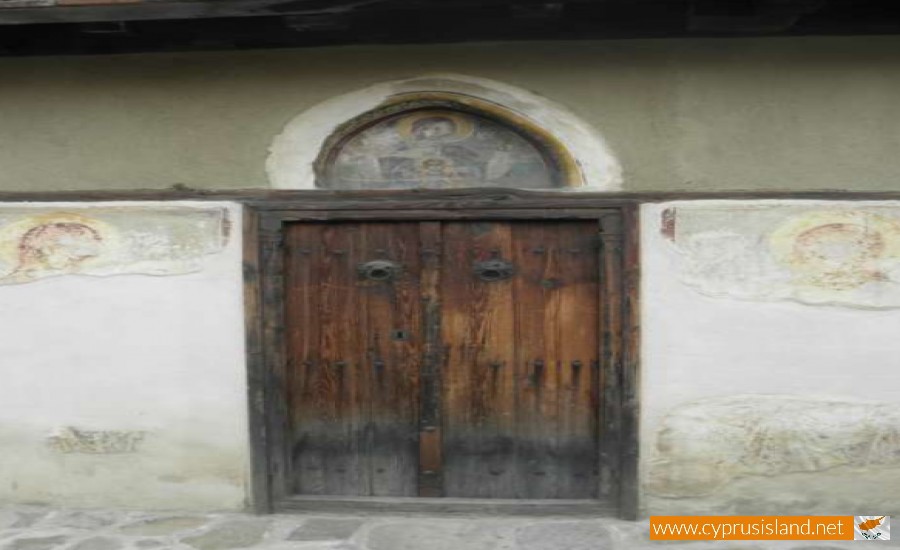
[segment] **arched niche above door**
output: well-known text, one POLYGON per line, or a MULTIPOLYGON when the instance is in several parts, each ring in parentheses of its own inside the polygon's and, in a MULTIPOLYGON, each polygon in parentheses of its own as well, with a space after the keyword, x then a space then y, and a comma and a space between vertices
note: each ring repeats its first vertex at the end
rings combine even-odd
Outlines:
POLYGON ((581 175, 573 158, 551 135, 496 106, 466 98, 465 103, 449 94, 414 94, 389 106, 368 112, 340 126, 326 142, 316 162, 317 187, 329 189, 386 189, 496 187, 531 189, 548 189, 580 186, 581 175))
POLYGON ((621 168, 598 132, 564 108, 527 91, 491 81, 455 75, 438 75, 381 84, 328 100, 305 111, 290 122, 272 144, 266 167, 272 187, 287 189, 381 189, 499 187, 530 189, 617 190, 621 188, 621 168))

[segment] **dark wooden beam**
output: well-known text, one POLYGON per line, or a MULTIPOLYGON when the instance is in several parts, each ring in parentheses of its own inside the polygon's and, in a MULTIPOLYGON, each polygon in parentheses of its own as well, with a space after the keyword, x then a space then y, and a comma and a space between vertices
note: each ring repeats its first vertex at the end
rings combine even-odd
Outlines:
POLYGON ((35 0, 0 0, 0 56, 127 53, 136 52, 318 47, 355 44, 407 44, 531 40, 602 40, 636 38, 900 34, 900 3, 896 0, 637 0, 117 0, 35 0))
POLYGON ((312 14, 341 14, 362 7, 386 2, 384 0, 209 0, 135 0, 127 2, 59 2, 48 4, 27 5, 18 2, 7 8, 0 0, 0 25, 14 25, 119 21, 196 19, 234 17, 255 17, 312 14))
POLYGON ((534 205, 533 198, 543 199, 539 206, 551 205, 579 210, 606 206, 610 204, 629 204, 662 202, 678 200, 761 200, 765 199, 786 200, 900 200, 900 191, 857 191, 835 190, 800 191, 717 191, 587 192, 531 191, 497 188, 476 188, 445 190, 359 191, 289 190, 259 189, 220 190, 146 190, 26 192, 0 192, 0 203, 35 202, 168 201, 187 200, 228 201, 240 202, 269 210, 330 210, 363 209, 379 210, 431 208, 519 208, 523 205, 534 205))
MULTIPOLYGON (((528 16, 557 12, 565 2, 581 2, 585 0, 560 0, 554 3, 543 0, 455 0, 451 3, 443 0, 0 0, 0 25, 14 25, 124 21, 198 19, 261 17, 303 15, 339 15, 362 9, 383 6, 393 9, 416 10, 473 6, 512 5, 528 16)), ((593 0, 597 2, 615 2, 620 0, 593 0)))

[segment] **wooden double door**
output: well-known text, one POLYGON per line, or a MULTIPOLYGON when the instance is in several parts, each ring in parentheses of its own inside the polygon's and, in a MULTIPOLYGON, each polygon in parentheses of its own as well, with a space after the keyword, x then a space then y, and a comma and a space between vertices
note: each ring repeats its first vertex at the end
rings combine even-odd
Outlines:
POLYGON ((601 255, 597 221, 589 221, 306 222, 287 225, 285 235, 286 446, 288 494, 306 495, 403 496, 553 499, 598 498, 601 395, 600 287, 601 255))

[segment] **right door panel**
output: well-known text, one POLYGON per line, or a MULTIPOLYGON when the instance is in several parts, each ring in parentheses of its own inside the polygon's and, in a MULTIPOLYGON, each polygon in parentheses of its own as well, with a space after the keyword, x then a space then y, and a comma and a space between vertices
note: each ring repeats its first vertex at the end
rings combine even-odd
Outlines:
POLYGON ((440 287, 442 320, 441 341, 446 355, 442 371, 443 399, 443 495, 448 497, 581 499, 598 497, 599 381, 599 256, 596 222, 553 222, 453 222, 443 224, 440 287))

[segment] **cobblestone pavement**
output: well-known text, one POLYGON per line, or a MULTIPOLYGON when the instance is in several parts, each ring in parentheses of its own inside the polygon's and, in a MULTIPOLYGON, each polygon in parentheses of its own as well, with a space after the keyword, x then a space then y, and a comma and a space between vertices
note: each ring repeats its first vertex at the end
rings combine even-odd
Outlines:
MULTIPOLYGON (((649 540, 647 521, 629 522, 606 518, 600 519, 497 517, 352 516, 286 515, 258 516, 239 514, 157 513, 103 510, 66 510, 35 507, 0 507, 0 550, 222 550, 246 548, 278 550, 567 550, 648 549, 666 544, 649 540)), ((717 549, 744 550, 860 550, 853 542, 831 543, 696 542, 692 543, 674 543, 677 548, 686 550, 717 549)))

